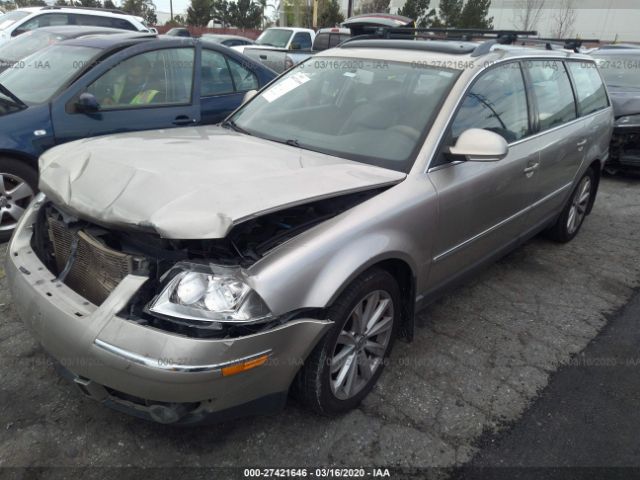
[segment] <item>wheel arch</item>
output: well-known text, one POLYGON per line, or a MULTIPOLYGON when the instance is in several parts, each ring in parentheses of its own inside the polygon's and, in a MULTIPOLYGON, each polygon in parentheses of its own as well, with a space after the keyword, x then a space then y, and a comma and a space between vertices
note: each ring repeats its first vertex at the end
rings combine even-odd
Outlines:
POLYGON ((388 272, 395 278, 401 291, 402 299, 401 322, 398 329, 398 337, 403 339, 408 342, 412 341, 414 336, 414 326, 415 304, 417 277, 414 269, 408 261, 399 254, 390 253, 386 255, 373 258, 356 269, 351 276, 345 280, 335 292, 328 303, 330 305, 352 284, 354 280, 366 272, 375 268, 379 268, 388 272))

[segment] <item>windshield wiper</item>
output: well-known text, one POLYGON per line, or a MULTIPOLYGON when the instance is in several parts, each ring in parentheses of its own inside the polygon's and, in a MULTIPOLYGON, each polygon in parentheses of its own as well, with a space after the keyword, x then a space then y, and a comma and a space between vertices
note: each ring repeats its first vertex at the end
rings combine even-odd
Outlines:
POLYGON ((233 120, 224 120, 226 121, 222 122, 221 126, 225 128, 229 128, 239 133, 240 133, 251 136, 252 134, 236 124, 237 123, 233 120))
POLYGON ((22 108, 27 108, 27 105, 10 91, 10 90, 0 83, 0 92, 7 96, 8 97, 16 103, 16 104, 22 108))
POLYGON ((283 142, 285 144, 299 148, 302 148, 299 143, 298 140, 294 139, 288 139, 283 142))

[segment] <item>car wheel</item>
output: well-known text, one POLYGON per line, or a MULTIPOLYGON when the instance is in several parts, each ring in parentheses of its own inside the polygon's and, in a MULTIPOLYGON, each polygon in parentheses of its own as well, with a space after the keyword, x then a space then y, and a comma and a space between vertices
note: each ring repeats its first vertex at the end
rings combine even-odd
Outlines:
POLYGON ((0 158, 0 242, 8 241, 20 217, 34 196, 37 189, 37 171, 23 161, 7 158, 0 158))
POLYGON ((391 274, 381 269, 373 269, 364 273, 347 288, 328 311, 328 317, 335 322, 333 327, 312 351, 298 375, 294 388, 297 397, 305 404, 318 413, 328 415, 338 414, 355 408, 373 387, 381 374, 393 344, 401 313, 401 296, 397 282, 391 274))
POLYGON ((593 170, 589 169, 580 180, 571 195, 567 204, 555 224, 549 231, 549 237, 554 240, 560 242, 565 243, 573 239, 579 231, 586 216, 595 191, 595 178, 593 170))

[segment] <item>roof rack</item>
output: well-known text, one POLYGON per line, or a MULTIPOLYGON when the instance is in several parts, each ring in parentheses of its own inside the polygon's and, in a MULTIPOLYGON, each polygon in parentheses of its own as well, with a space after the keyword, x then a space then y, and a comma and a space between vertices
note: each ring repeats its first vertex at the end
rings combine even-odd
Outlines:
POLYGON ((554 45, 561 46, 565 49, 574 51, 575 53, 579 53, 579 49, 581 48, 584 43, 595 43, 599 44, 601 40, 597 39, 561 38, 537 38, 533 39, 528 39, 526 40, 538 43, 544 43, 547 50, 552 50, 554 45))
MULTIPOLYGON (((474 56, 479 56, 489 53, 494 44, 512 44, 521 39, 522 36, 538 35, 537 31, 500 30, 470 29, 430 28, 391 27, 370 26, 363 29, 367 33, 355 36, 341 43, 341 47, 352 42, 371 39, 381 40, 385 39, 404 40, 413 40, 420 38, 436 41, 441 40, 456 40, 462 42, 468 42, 474 39, 486 39, 487 41, 474 48, 467 48, 453 49, 460 53, 470 53, 474 56)), ((438 47, 438 51, 442 51, 441 43, 438 47)))
POLYGON ((42 10, 51 10, 68 9, 89 10, 106 12, 111 13, 129 15, 128 13, 122 10, 116 9, 110 9, 93 7, 71 6, 66 6, 52 5, 50 6, 46 6, 42 7, 42 10))

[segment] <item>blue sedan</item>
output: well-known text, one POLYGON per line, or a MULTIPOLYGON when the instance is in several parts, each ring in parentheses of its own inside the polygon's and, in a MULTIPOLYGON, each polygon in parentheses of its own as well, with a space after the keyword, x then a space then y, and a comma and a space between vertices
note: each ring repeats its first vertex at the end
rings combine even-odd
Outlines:
POLYGON ((129 131, 218 123, 240 105, 246 92, 259 89, 277 75, 270 69, 220 44, 193 38, 158 36, 151 34, 124 33, 120 34, 91 36, 64 41, 33 54, 0 74, 0 242, 8 238, 23 210, 37 189, 37 158, 48 148, 66 142, 87 137, 129 131))

